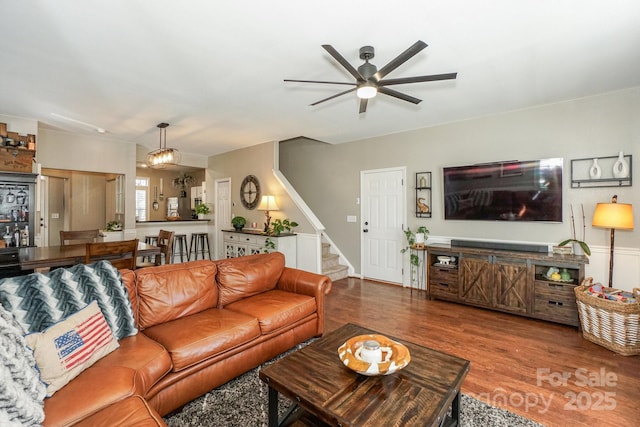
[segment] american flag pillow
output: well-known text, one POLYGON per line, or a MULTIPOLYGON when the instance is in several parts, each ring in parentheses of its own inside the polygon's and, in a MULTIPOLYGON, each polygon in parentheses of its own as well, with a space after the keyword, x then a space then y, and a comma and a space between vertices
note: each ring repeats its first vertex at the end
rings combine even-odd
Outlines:
POLYGON ((64 320, 53 325, 43 332, 30 334, 25 337, 27 346, 33 349, 41 379, 47 387, 47 396, 51 396, 83 371, 114 350, 119 346, 97 303, 93 301, 87 306, 64 320))

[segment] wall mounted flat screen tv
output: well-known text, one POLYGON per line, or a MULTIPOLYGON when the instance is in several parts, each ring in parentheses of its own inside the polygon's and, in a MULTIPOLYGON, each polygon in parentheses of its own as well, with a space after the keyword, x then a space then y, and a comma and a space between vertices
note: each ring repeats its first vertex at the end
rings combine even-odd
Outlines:
POLYGON ((562 180, 563 158, 552 158, 543 160, 494 162, 466 166, 448 167, 443 168, 445 219, 450 220, 524 221, 562 222, 562 180))

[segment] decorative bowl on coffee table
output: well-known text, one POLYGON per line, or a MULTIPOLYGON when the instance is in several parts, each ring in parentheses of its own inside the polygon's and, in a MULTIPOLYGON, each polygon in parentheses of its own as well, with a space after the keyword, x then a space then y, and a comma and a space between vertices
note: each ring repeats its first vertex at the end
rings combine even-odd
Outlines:
POLYGON ((349 339, 338 348, 338 354, 340 359, 346 367, 360 374, 368 376, 388 375, 403 369, 411 360, 409 351, 407 347, 382 335, 376 334, 370 334, 366 335, 360 335, 349 339), (367 361, 368 357, 363 357, 363 351, 365 344, 372 341, 378 342, 381 353, 381 359, 378 363, 367 361))

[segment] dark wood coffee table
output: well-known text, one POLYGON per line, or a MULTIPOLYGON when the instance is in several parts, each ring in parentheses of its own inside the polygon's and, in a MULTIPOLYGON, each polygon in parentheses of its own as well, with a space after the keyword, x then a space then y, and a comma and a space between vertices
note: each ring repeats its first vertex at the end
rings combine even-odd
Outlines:
MULTIPOLYGON (((278 393, 288 398, 298 406, 286 416, 314 417, 314 426, 323 423, 335 426, 428 426, 455 425, 459 418, 460 387, 470 368, 469 361, 389 336, 388 337, 403 344, 410 350, 411 362, 402 370, 390 375, 370 377, 357 374, 343 365, 338 356, 337 348, 350 337, 377 332, 352 324, 346 324, 309 345, 260 370, 259 377, 269 386, 269 425, 273 427, 279 425, 277 409, 278 393), (446 415, 451 407, 451 416, 446 415)), ((289 420, 282 420, 283 425, 289 420)))

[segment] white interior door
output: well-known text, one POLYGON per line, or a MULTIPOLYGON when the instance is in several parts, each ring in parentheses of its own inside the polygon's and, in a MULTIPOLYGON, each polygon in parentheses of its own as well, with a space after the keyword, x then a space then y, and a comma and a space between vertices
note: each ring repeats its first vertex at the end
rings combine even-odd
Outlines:
POLYGON ((223 178, 215 181, 215 229, 216 233, 215 238, 215 259, 220 259, 225 257, 223 238, 222 234, 222 230, 231 228, 231 178, 223 178))
POLYGON ((361 264, 363 277, 378 280, 397 283, 402 283, 402 253, 403 235, 402 228, 406 218, 405 168, 392 168, 361 172, 361 207, 362 245, 361 264))

